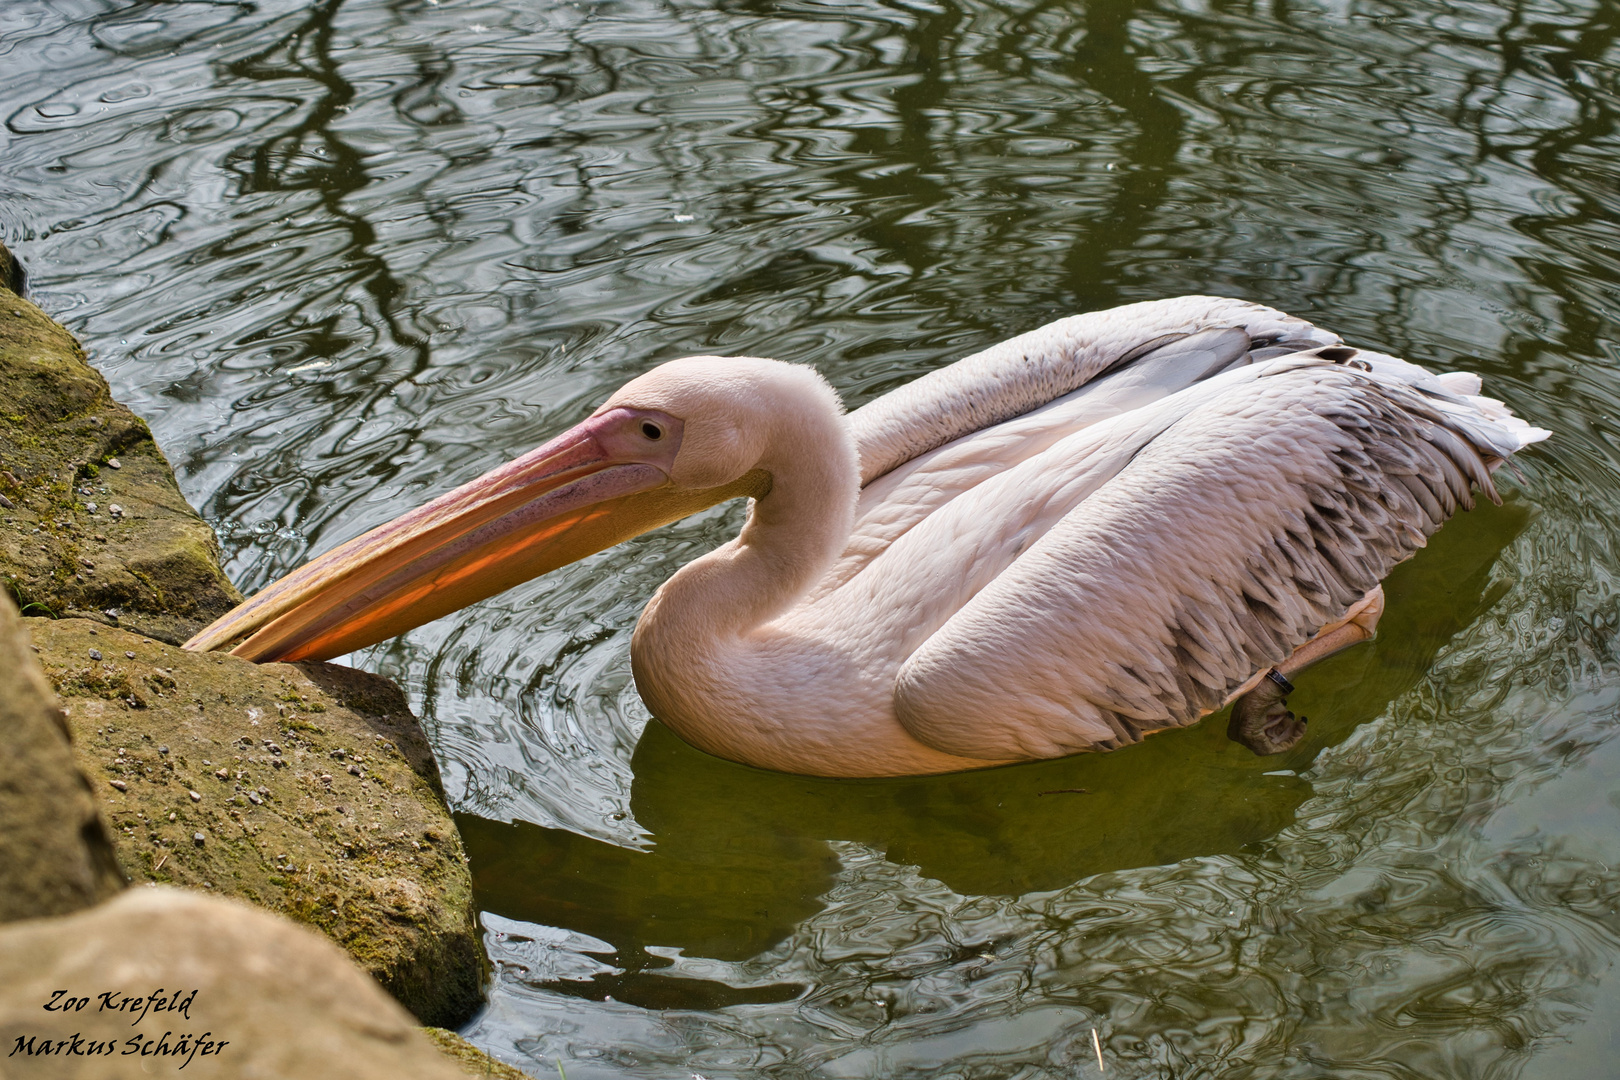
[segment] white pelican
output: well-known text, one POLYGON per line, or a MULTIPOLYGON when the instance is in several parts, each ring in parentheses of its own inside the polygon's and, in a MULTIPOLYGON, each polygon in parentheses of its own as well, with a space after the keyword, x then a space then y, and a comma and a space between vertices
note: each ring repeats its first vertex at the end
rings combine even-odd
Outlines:
POLYGON ((1067 318, 947 366, 846 415, 836 394, 815 370, 767 359, 695 357, 668 362, 627 383, 585 421, 537 449, 325 554, 265 589, 187 643, 260 661, 329 658, 384 639, 724 499, 753 499, 739 536, 680 569, 653 595, 632 636, 636 686, 655 716, 710 754, 770 769, 831 777, 928 774, 1119 747, 1156 730, 1188 725, 1237 696, 1231 734, 1260 753, 1287 749, 1304 731, 1284 705, 1288 673, 1370 635, 1383 604, 1378 582, 1479 489, 1497 501, 1489 473, 1512 453, 1550 434, 1515 418, 1467 373, 1432 374, 1401 360, 1344 346, 1337 337, 1273 309, 1230 299, 1189 296, 1067 318))

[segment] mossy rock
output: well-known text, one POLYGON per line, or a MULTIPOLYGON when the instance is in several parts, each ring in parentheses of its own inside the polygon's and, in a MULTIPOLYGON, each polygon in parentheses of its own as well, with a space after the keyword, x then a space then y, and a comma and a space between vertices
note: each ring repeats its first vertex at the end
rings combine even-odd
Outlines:
POLYGON ((455 1032, 441 1028, 428 1027, 421 1029, 429 1040, 458 1065, 465 1076, 476 1078, 493 1078, 497 1080, 532 1080, 528 1073, 492 1057, 455 1032))
MULTIPOLYGON (((0 582, 26 614, 75 615, 131 628, 169 643, 180 643, 242 599, 220 569, 217 539, 180 494, 170 467, 144 422, 111 398, 107 384, 72 335, 33 304, 0 283, 0 582)), ((0 247, 0 282, 12 257, 0 247)))
POLYGON ((102 816, 111 827, 119 862, 131 881, 184 885, 243 898, 317 928, 340 945, 425 1024, 450 1027, 464 1022, 481 1001, 484 962, 463 848, 447 809, 432 752, 399 690, 385 679, 334 665, 314 663, 256 665, 227 654, 190 652, 142 635, 80 619, 26 619, 44 669, 63 702, 79 765, 90 778, 102 816))

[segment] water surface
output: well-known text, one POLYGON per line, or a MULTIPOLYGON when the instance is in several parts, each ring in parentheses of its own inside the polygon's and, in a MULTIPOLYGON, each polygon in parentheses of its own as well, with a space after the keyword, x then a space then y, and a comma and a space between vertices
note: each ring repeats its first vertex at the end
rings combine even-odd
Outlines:
POLYGON ((1465 514, 1392 578, 1381 636, 1299 680, 1312 738, 1283 758, 1256 760, 1210 723, 1116 753, 951 777, 857 784, 778 776, 707 759, 649 720, 628 677, 629 630, 657 582, 737 527, 739 507, 717 508, 353 658, 404 682, 435 742, 472 857, 495 975, 490 1006, 466 1034, 537 1076, 602 1077, 1081 1077, 1095 1073, 1094 1030, 1112 1077, 1556 1077, 1609 1075, 1620 1038, 1620 765, 1616 574, 1620 167, 1620 15, 1606 3, 849 0, 838 3, 696 0, 5 0, 0 9, 0 234, 29 265, 39 301, 79 333, 120 397, 150 420, 188 495, 221 532, 232 576, 245 591, 576 423, 626 378, 683 353, 749 353, 816 364, 854 406, 956 357, 1068 313, 1190 291, 1249 296, 1435 368, 1465 367, 1556 440, 1526 454, 1502 505, 1465 514))

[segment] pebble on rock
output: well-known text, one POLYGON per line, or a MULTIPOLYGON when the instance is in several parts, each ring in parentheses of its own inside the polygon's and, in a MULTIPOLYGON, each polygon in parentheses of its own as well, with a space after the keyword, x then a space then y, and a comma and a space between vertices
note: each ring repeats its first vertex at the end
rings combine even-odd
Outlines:
POLYGON ((127 791, 127 785, 125 781, 119 780, 110 781, 111 786, 120 791, 127 791))
POLYGON ((196 845, 201 846, 205 843, 206 838, 204 833, 199 831, 199 832, 194 833, 193 840, 196 845))
POLYGON ((104 658, 98 650, 92 649, 88 653, 91 660, 100 661, 104 658))
POLYGON ((199 792, 192 790, 188 792, 188 793, 193 802, 199 802, 202 797, 199 792))

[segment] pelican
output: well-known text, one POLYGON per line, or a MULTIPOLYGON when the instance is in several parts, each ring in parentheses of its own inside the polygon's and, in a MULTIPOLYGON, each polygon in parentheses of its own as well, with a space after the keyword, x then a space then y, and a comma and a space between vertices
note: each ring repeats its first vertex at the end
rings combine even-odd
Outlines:
POLYGON ((1337 336, 1269 307, 1220 297, 1180 297, 1065 318, 939 369, 846 415, 837 394, 813 368, 766 359, 701 356, 670 361, 625 384, 589 418, 539 448, 320 556, 262 591, 186 643, 259 661, 326 659, 375 643, 629 538, 731 498, 751 499, 739 536, 678 570, 653 594, 632 635, 635 684, 653 714, 702 751, 766 769, 843 778, 929 774, 1118 748, 1157 730, 1186 726, 1236 698, 1229 734, 1261 754, 1294 746, 1305 727, 1285 708, 1290 676, 1313 661, 1371 636, 1384 603, 1379 582, 1460 507, 1472 508, 1474 486, 1499 503, 1491 472, 1517 450, 1549 436, 1480 394, 1477 375, 1441 373, 1342 343, 1337 336))

